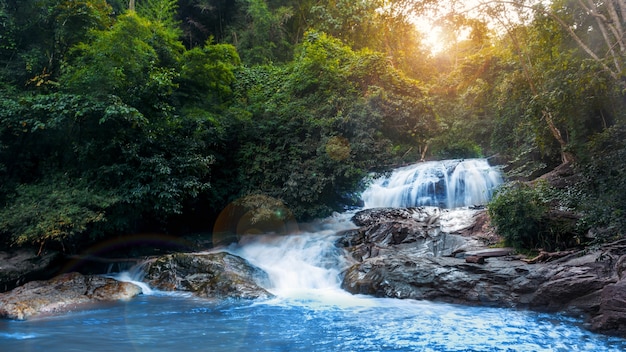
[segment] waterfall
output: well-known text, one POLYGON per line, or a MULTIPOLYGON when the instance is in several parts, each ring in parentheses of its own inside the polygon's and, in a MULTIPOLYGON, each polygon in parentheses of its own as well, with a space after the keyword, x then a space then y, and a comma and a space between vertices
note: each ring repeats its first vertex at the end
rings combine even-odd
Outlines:
POLYGON ((337 233, 343 230, 354 228, 354 224, 349 220, 352 214, 344 213, 327 218, 312 226, 313 230, 285 236, 265 235, 253 235, 243 237, 239 243, 228 248, 228 252, 243 257, 252 264, 262 269, 268 274, 269 282, 266 288, 278 297, 300 300, 331 301, 336 304, 338 300, 354 300, 352 296, 340 289, 341 277, 341 271, 348 266, 347 257, 342 250, 334 244, 338 237, 337 233))
POLYGON ((423 162, 396 169, 388 176, 375 179, 362 195, 365 208, 386 207, 436 206, 449 209, 454 208, 479 205, 484 205, 490 200, 495 188, 504 181, 499 170, 489 165, 487 159, 466 159, 423 162))

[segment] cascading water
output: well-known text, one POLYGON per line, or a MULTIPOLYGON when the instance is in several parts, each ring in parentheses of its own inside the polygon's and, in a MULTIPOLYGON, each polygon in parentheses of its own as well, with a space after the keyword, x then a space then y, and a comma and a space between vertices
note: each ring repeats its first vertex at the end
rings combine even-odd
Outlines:
MULTIPOLYGON (((41 350, 56 352, 73 350, 108 351, 246 351, 506 351, 568 351, 573 350, 624 351, 626 340, 592 334, 578 326, 579 322, 573 318, 515 310, 478 307, 467 307, 419 301, 352 295, 340 289, 341 273, 345 267, 352 264, 335 244, 338 232, 353 228, 348 212, 323 220, 312 231, 284 236, 260 235, 244 237, 239 244, 223 249, 240 256, 267 272, 269 277, 266 288, 277 297, 271 300, 214 302, 182 295, 164 295, 144 287, 144 295, 130 301, 72 313, 62 317, 53 317, 23 322, 0 322, 0 344, 2 350, 13 351, 41 350)), ((390 179, 374 184, 364 196, 366 206, 407 206, 441 204, 451 207, 485 203, 495 185, 502 181, 498 172, 485 166, 484 160, 421 164, 395 171, 390 179), (404 186, 402 179, 424 180, 426 186, 412 183, 404 186), (421 193, 422 189, 431 189, 433 194, 421 193)), ((133 281, 141 279, 140 272, 116 277, 133 281)))
POLYGON ((267 289, 281 299, 286 299, 292 302, 305 300, 309 302, 313 300, 330 304, 343 304, 350 295, 340 288, 341 278, 341 271, 349 265, 348 260, 342 249, 338 248, 335 244, 338 232, 355 227, 350 220, 351 214, 345 213, 335 215, 324 220, 323 224, 315 225, 316 230, 287 236, 253 235, 242 238, 237 245, 231 246, 227 251, 244 258, 254 265, 262 269, 268 274, 269 282, 267 289))
POLYGON ((452 160, 423 162, 394 170, 389 177, 382 177, 374 180, 362 196, 365 208, 388 207, 438 206, 444 208, 453 208, 480 205, 486 204, 490 199, 495 188, 503 182, 502 176, 498 169, 490 166, 486 159, 467 159, 463 160, 452 160))

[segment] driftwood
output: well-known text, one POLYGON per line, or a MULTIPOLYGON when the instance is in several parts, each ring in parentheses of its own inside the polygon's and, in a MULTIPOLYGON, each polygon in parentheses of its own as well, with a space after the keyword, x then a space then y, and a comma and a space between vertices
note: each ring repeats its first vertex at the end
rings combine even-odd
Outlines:
POLYGON ((542 250, 536 257, 529 259, 520 259, 523 261, 529 264, 534 264, 540 262, 547 262, 567 256, 568 256, 577 252, 572 250, 568 251, 548 252, 542 250))

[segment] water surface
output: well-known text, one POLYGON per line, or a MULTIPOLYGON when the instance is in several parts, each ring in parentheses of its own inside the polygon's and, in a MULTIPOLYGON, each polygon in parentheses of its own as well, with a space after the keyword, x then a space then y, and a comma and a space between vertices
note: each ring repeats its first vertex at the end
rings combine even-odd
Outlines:
POLYGON ((276 351, 622 351, 626 349, 626 341, 591 333, 581 328, 574 318, 505 309, 467 307, 418 301, 368 298, 330 291, 325 294, 318 291, 313 297, 214 303, 189 297, 165 295, 143 295, 136 299, 60 316, 27 321, 0 321, 0 346, 2 351, 276 351))

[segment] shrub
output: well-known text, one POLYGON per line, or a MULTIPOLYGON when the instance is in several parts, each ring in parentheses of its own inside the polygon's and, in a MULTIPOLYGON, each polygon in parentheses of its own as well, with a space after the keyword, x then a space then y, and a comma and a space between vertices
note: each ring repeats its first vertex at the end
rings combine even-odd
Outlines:
POLYGON ((533 249, 543 244, 541 239, 543 230, 542 219, 548 210, 548 206, 542 199, 539 192, 533 187, 525 183, 519 182, 514 182, 502 187, 497 191, 492 200, 488 205, 488 210, 492 223, 496 228, 498 233, 504 237, 506 244, 512 246, 518 250, 527 249, 533 249))
POLYGON ((577 202, 577 207, 584 215, 583 221, 591 227, 598 229, 605 233, 607 242, 624 236, 623 230, 626 226, 626 192, 622 191, 626 188, 626 165, 624 161, 626 157, 626 125, 616 125, 595 136, 587 145, 587 153, 577 166, 582 175, 582 180, 572 192, 577 202))
POLYGON ((520 182, 512 182, 502 187, 497 191, 492 200, 488 205, 488 210, 492 223, 500 235, 504 237, 505 244, 513 247, 519 251, 530 251, 538 249, 549 251, 560 250, 581 244, 581 235, 587 228, 578 223, 579 215, 563 206, 564 191, 549 186, 544 182, 539 182, 532 184, 520 182))
POLYGON ((119 200, 111 194, 98 193, 91 189, 83 182, 73 182, 59 177, 35 184, 23 184, 18 186, 14 195, 10 197, 7 206, 0 209, 0 232, 3 238, 3 242, 16 245, 39 245, 50 244, 62 246, 75 241, 76 237, 81 235, 90 229, 93 237, 100 233, 93 228, 107 221, 106 209, 119 200))

